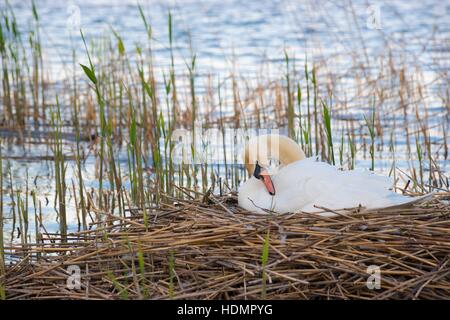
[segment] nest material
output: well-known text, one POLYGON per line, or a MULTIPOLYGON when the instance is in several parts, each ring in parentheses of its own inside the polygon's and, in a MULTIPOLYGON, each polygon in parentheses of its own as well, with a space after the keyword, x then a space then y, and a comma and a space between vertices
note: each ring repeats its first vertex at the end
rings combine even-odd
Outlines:
POLYGON ((183 201, 146 210, 147 227, 141 210, 130 210, 125 218, 97 211, 101 221, 92 230, 71 234, 66 244, 59 243, 56 235, 48 235, 45 243, 10 248, 14 262, 8 265, 2 280, 8 299, 188 299, 450 299, 450 209, 448 205, 448 194, 442 194, 427 204, 420 207, 379 211, 346 210, 329 217, 301 213, 273 216, 256 216, 237 208, 234 197, 208 197, 198 201, 183 201), (68 289, 68 266, 77 265, 81 272, 81 289, 68 289), (381 272, 380 288, 368 289, 367 282, 375 279, 367 272, 369 266, 377 266, 381 272), (264 248, 268 249, 268 260, 263 262, 264 248))

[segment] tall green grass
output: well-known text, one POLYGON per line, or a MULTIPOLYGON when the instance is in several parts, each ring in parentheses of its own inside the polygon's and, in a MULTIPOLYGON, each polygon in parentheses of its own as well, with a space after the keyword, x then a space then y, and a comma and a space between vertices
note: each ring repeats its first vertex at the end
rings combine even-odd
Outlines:
MULTIPOLYGON (((64 243, 67 239, 67 223, 66 200, 66 172, 67 166, 65 162, 65 157, 63 151, 62 128, 62 124, 61 111, 58 96, 56 98, 56 111, 52 111, 51 118, 51 125, 55 128, 53 146, 52 146, 54 158, 55 182, 55 207, 58 213, 60 229, 61 238, 64 243)), ((19 202, 20 204, 20 197, 18 197, 19 202)), ((25 219, 26 222, 29 219, 25 219)))
POLYGON ((73 92, 72 106, 73 104, 73 121, 75 130, 76 138, 76 162, 78 179, 78 183, 79 197, 81 209, 81 218, 82 222, 83 230, 87 230, 87 213, 86 202, 84 194, 84 185, 82 168, 81 149, 80 141, 81 139, 80 116, 80 111, 78 101, 78 87, 76 75, 76 50, 72 48, 73 66, 74 71, 72 80, 73 92))
POLYGON ((94 90, 96 95, 97 101, 99 107, 100 129, 100 153, 99 160, 100 158, 99 181, 99 190, 98 205, 100 209, 103 207, 103 176, 104 172, 103 168, 104 164, 105 144, 105 138, 110 138, 110 135, 107 135, 108 131, 105 115, 105 103, 100 89, 100 85, 96 75, 95 69, 85 39, 84 35, 82 31, 80 31, 81 35, 85 48, 89 63, 89 66, 84 65, 80 64, 82 68, 86 75, 94 86, 94 90))
POLYGON ((370 140, 370 147, 369 151, 371 159, 371 165, 370 170, 374 172, 375 166, 375 108, 373 108, 372 111, 370 118, 367 118, 365 115, 364 118, 369 132, 370 140))
POLYGON ((328 153, 328 158, 330 162, 334 165, 335 165, 334 147, 333 142, 332 132, 331 121, 331 116, 330 111, 326 103, 322 100, 321 101, 323 108, 323 117, 326 134, 327 139, 328 153))
POLYGON ((288 135, 290 138, 295 139, 295 129, 294 122, 295 118, 294 109, 294 104, 292 100, 291 87, 290 74, 289 57, 287 52, 285 49, 286 76, 285 74, 286 82, 286 93, 287 107, 288 129, 288 135))

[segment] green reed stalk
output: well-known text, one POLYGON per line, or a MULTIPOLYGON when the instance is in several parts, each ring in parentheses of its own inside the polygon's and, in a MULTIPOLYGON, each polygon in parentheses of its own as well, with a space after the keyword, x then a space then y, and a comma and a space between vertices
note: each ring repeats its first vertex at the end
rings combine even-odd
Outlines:
MULTIPOLYGON (((145 81, 143 69, 138 67, 138 71, 140 78, 141 84, 145 92, 149 97, 151 101, 152 107, 152 127, 151 132, 153 140, 152 143, 152 149, 153 166, 156 172, 156 184, 157 188, 163 187, 163 184, 161 184, 163 177, 162 159, 160 147, 161 127, 160 119, 160 115, 158 112, 156 95, 156 88, 154 83, 152 80, 149 85, 149 83, 145 81)), ((156 203, 159 203, 160 197, 160 193, 156 191, 155 195, 156 199, 156 203)))
POLYGON ((294 123, 295 117, 294 108, 294 104, 292 100, 291 88, 290 77, 289 57, 287 52, 285 49, 284 55, 285 53, 286 72, 285 79, 286 77, 286 82, 287 106, 288 128, 288 134, 290 138, 295 139, 295 128, 294 123))
MULTIPOLYGON (((121 194, 120 189, 121 191, 122 183, 120 177, 117 172, 117 168, 114 153, 112 137, 113 133, 114 121, 114 116, 115 112, 108 112, 107 133, 107 140, 106 142, 108 150, 109 168, 109 179, 111 194, 113 194, 113 197, 111 206, 114 207, 114 189, 116 190, 119 209, 119 214, 121 214, 122 208, 121 210, 122 205, 121 194)), ((113 29, 111 29, 117 41, 117 49, 121 63, 122 67, 122 73, 125 69, 125 61, 128 61, 126 57, 126 52, 124 44, 122 39, 120 35, 113 29)), ((115 88, 111 90, 115 100, 116 95, 115 88)), ((128 69, 130 69, 129 61, 128 63, 128 69)), ((130 106, 132 103, 130 98, 130 100, 130 106)), ((145 99, 144 101, 144 109, 145 107, 145 99)), ((113 213, 115 208, 112 208, 113 213)), ((120 168, 120 163, 118 165, 120 168)))
POLYGON ((395 137, 394 139, 395 131, 395 125, 396 127, 395 120, 394 119, 394 124, 393 128, 390 133, 389 150, 391 152, 392 156, 392 163, 391 168, 389 174, 389 176, 393 176, 394 186, 395 188, 397 183, 396 166, 396 154, 395 141, 394 143, 395 137))
POLYGON ((147 227, 148 223, 148 215, 145 203, 144 179, 143 170, 141 143, 141 131, 138 132, 137 126, 136 115, 134 110, 132 107, 132 115, 131 126, 129 132, 130 137, 129 156, 129 169, 132 165, 132 170, 130 173, 132 184, 132 196, 134 201, 142 208, 143 212, 144 222, 147 227))
POLYGON ((225 170, 225 177, 228 178, 228 165, 227 160, 226 143, 225 128, 223 118, 223 102, 221 92, 221 88, 220 79, 218 79, 217 89, 219 108, 220 120, 220 128, 222 135, 222 147, 224 160, 225 170))
POLYGON ((55 201, 58 205, 54 205, 60 210, 58 210, 61 238, 64 243, 67 239, 67 228, 66 205, 65 201, 66 189, 65 174, 66 176, 66 168, 64 156, 62 148, 63 148, 62 135, 61 137, 62 129, 62 123, 59 100, 58 96, 56 96, 56 101, 57 109, 56 113, 52 111, 51 118, 51 125, 55 128, 54 139, 53 151, 54 155, 55 175, 55 191, 56 189, 55 201))
POLYGON ((152 36, 152 29, 150 25, 148 23, 142 8, 140 4, 138 2, 138 8, 140 15, 145 27, 145 29, 147 33, 148 39, 151 40, 152 36))
POLYGON ((313 154, 311 136, 311 120, 310 99, 310 93, 309 76, 307 59, 305 63, 305 68, 304 72, 305 72, 307 100, 307 128, 304 133, 305 141, 305 142, 308 146, 308 150, 307 154, 308 156, 312 156, 313 154))
POLYGON ((44 78, 42 49, 40 38, 40 21, 36 6, 34 1, 32 1, 32 9, 34 21, 35 23, 33 33, 30 37, 30 47, 32 48, 33 70, 32 80, 33 84, 32 92, 33 100, 33 118, 36 125, 39 117, 39 92, 40 94, 39 87, 41 87, 42 105, 42 118, 45 119, 45 109, 44 78), (41 85, 38 85, 40 81, 41 85))
POLYGON ((339 164, 341 168, 343 166, 344 150, 344 131, 342 128, 341 135, 339 150, 339 164))
POLYGON ((159 152, 160 156, 159 157, 159 173, 160 179, 159 188, 160 192, 164 192, 165 187, 168 180, 167 174, 168 170, 167 165, 167 159, 166 138, 166 133, 164 117, 163 116, 162 111, 160 111, 159 114, 157 121, 157 127, 159 132, 159 136, 163 139, 163 142, 164 150, 159 152))
POLYGON ((129 148, 130 149, 129 156, 129 164, 131 181, 132 193, 132 198, 134 202, 138 202, 138 191, 139 187, 137 178, 136 163, 136 157, 137 153, 136 149, 137 141, 137 127, 136 118, 134 110, 132 110, 131 126, 129 130, 130 139, 130 143, 129 148))
POLYGON ((26 211, 24 206, 23 201, 20 195, 20 191, 18 190, 16 191, 17 207, 17 211, 19 220, 19 224, 20 236, 22 246, 26 245, 27 243, 27 236, 26 217, 26 213, 23 211, 26 211))
POLYGON ((171 156, 174 146, 172 140, 173 127, 175 123, 171 121, 170 114, 170 105, 169 98, 171 90, 171 82, 169 78, 168 82, 164 76, 166 99, 165 97, 166 102, 167 112, 168 126, 167 130, 162 112, 160 112, 160 127, 162 128, 162 132, 164 140, 165 174, 166 189, 166 193, 171 194, 171 190, 173 182, 173 174, 174 170, 173 165, 173 160, 171 156))
MULTIPOLYGON (((37 211, 38 209, 38 203, 36 194, 36 190, 33 190, 31 193, 33 203, 34 211, 34 215, 35 231, 35 235, 36 243, 40 243, 41 241, 41 235, 39 231, 39 220, 37 211)), ((38 260, 41 256, 41 254, 39 251, 37 254, 37 255, 38 260)))
POLYGON ((76 161, 78 180, 79 195, 81 208, 83 230, 88 230, 87 221, 87 214, 86 203, 84 195, 84 184, 82 170, 81 165, 80 142, 81 137, 80 130, 79 114, 78 101, 78 89, 75 69, 76 63, 76 50, 74 49, 72 50, 73 66, 73 105, 74 113, 73 117, 74 121, 76 137, 76 161))
POLYGON ((107 126, 105 118, 105 104, 101 92, 95 71, 87 45, 85 39, 83 32, 80 30, 81 35, 89 61, 89 67, 81 64, 80 65, 87 76, 94 86, 95 91, 100 111, 100 124, 101 128, 100 145, 100 157, 99 180, 99 196, 98 203, 100 210, 103 206, 103 165, 104 157, 105 141, 105 137, 107 133, 107 126))
MULTIPOLYGON (((2 80, 3 98, 3 102, 6 112, 5 116, 6 120, 11 120, 13 116, 11 98, 10 80, 8 79, 10 78, 8 70, 9 70, 8 63, 9 65, 9 60, 7 54, 6 48, 7 48, 5 36, 2 23, 0 21, 0 54, 2 61, 2 71, 3 75, 2 80)), ((9 29, 9 23, 6 15, 5 20, 6 28, 9 29)))
POLYGON ((137 201, 136 200, 136 195, 137 191, 135 189, 135 172, 134 167, 135 169, 134 156, 133 157, 134 152, 129 144, 127 147, 127 160, 129 176, 131 188, 131 197, 133 202, 137 201))
MULTIPOLYGON (((152 37, 153 31, 151 25, 148 23, 144 13, 141 6, 139 4, 138 6, 141 18, 144 24, 145 29, 147 34, 148 46, 148 53, 147 55, 148 59, 147 63, 149 67, 149 82, 147 83, 144 78, 143 71, 144 65, 143 60, 141 67, 142 73, 140 72, 141 81, 143 86, 143 90, 146 92, 150 99, 152 112, 151 117, 152 126, 153 130, 149 130, 150 134, 154 140, 149 142, 152 143, 152 153, 158 152, 157 147, 155 150, 155 141, 159 141, 159 137, 155 136, 156 120, 158 116, 157 107, 158 102, 156 94, 156 84, 153 67, 152 37)), ((176 104, 176 93, 173 93, 172 97, 174 109, 172 113, 173 120, 172 121, 174 124, 176 121, 176 114, 175 110, 176 104)), ((175 82, 175 74, 173 64, 173 58, 171 58, 171 82, 175 82)), ((171 18, 170 16, 169 25, 169 42, 172 43, 172 39, 171 32, 172 29, 171 24, 171 18)), ((171 57, 173 57, 173 48, 171 51, 171 57)))
POLYGON ((323 119, 324 121, 327 138, 328 152, 328 161, 335 165, 334 147, 333 144, 332 136, 331 119, 330 111, 326 104, 322 99, 321 101, 323 108, 323 119))
POLYGON ((299 131, 300 144, 303 150, 305 150, 303 125, 302 118, 302 93, 300 83, 298 83, 297 86, 297 99, 298 113, 299 125, 300 133, 299 131))
POLYGON ((140 205, 143 211, 143 213, 144 223, 147 228, 148 225, 148 214, 145 202, 144 180, 142 157, 143 159, 142 152, 142 145, 140 137, 139 137, 136 142, 135 149, 135 154, 137 166, 139 193, 140 205))
POLYGON ((145 284, 145 266, 144 255, 140 241, 138 241, 138 249, 137 253, 139 270, 140 274, 140 282, 144 285, 143 294, 144 299, 148 299, 150 295, 148 286, 146 285, 145 284))
POLYGON ((12 229, 10 241, 13 242, 14 238, 14 234, 16 227, 16 203, 14 193, 13 176, 12 171, 12 167, 10 161, 7 162, 7 167, 9 179, 9 194, 11 201, 12 221, 12 229))
MULTIPOLYGON (((121 202, 121 192, 120 192, 122 185, 119 172, 117 167, 120 167, 120 161, 116 166, 116 162, 114 156, 112 138, 110 133, 108 140, 108 144, 110 164, 110 178, 111 192, 113 196, 112 203, 111 212, 115 212, 115 196, 117 193, 117 201, 119 209, 119 215, 122 216, 121 207, 122 209, 121 202), (116 193, 113 192, 115 188, 116 193)), ((109 127, 111 128, 112 124, 110 123, 109 127)), ((109 119, 112 121, 112 118, 109 119)))
POLYGON ((349 169, 352 170, 355 168, 356 147, 354 140, 350 134, 348 134, 348 146, 350 153, 350 158, 349 169))
MULTIPOLYGON (((153 140, 152 143, 152 152, 153 166, 155 170, 156 174, 156 186, 158 190, 164 187, 164 185, 162 182, 164 177, 163 162, 160 145, 160 141, 162 130, 161 126, 160 113, 158 109, 157 101, 155 93, 156 88, 153 81, 149 84, 144 80, 143 73, 141 73, 141 80, 144 86, 146 93, 150 97, 152 105, 152 121, 153 127, 151 132, 153 140)), ((159 203, 160 199, 160 192, 157 192, 154 194, 156 203, 159 203)))
POLYGON ((196 151, 196 143, 197 145, 196 136, 196 130, 195 125, 196 127, 197 106, 196 101, 195 80, 196 74, 195 75, 196 59, 195 53, 192 57, 190 66, 188 66, 189 78, 191 98, 191 105, 192 115, 191 126, 192 126, 191 130, 192 138, 191 149, 193 165, 194 183, 197 186, 197 175, 196 158, 197 160, 196 151))
POLYGON ((173 123, 176 123, 176 111, 178 104, 177 97, 177 93, 176 80, 174 63, 173 44, 173 30, 172 15, 170 11, 169 10, 168 17, 168 25, 169 45, 170 57, 171 61, 170 74, 170 78, 172 85, 172 104, 174 109, 173 112, 173 123))
POLYGON ((15 30, 14 35, 14 45, 9 47, 12 60, 11 73, 12 77, 12 86, 15 90, 12 95, 14 100, 15 112, 15 119, 17 127, 23 128, 25 121, 25 116, 27 113, 28 104, 26 102, 26 85, 24 82, 25 76, 22 71, 22 62, 19 51, 21 44, 21 40, 20 36, 15 29, 12 30, 15 30), (21 100, 24 103, 20 103, 21 100))
POLYGON ((313 89, 314 97, 313 101, 314 109, 314 122, 315 142, 315 147, 316 155, 320 154, 319 153, 319 135, 318 137, 319 132, 318 125, 319 127, 318 118, 318 105, 317 107, 318 91, 316 75, 316 70, 314 66, 313 65, 312 72, 312 77, 313 89))
POLYGON ((370 150, 371 162, 371 166, 370 170, 374 172, 375 160, 375 110, 373 107, 372 113, 370 119, 368 119, 364 114, 365 121, 368 128, 371 141, 370 150))
POLYGON ((124 300, 128 300, 129 299, 129 295, 127 290, 127 286, 125 286, 119 282, 112 272, 109 269, 107 272, 107 276, 112 283, 119 295, 120 299, 124 300))

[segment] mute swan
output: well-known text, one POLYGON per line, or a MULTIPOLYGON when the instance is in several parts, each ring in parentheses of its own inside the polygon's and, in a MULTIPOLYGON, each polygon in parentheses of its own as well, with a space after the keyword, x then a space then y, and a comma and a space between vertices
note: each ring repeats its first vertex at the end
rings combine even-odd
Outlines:
MULTIPOLYGON (((278 213, 299 212, 317 212, 321 210, 316 207, 323 207, 332 210, 362 206, 368 209, 377 209, 409 205, 431 198, 431 194, 412 198, 400 195, 389 190, 392 184, 390 178, 367 172, 355 171, 340 171, 335 167, 323 162, 318 162, 313 158, 307 158, 299 145, 288 137, 276 135, 261 135, 250 139, 247 144, 244 153, 245 164, 250 177, 239 189, 238 198, 239 206, 249 211, 262 214, 270 212, 278 213)), ((329 212, 322 215, 330 215, 329 212)))

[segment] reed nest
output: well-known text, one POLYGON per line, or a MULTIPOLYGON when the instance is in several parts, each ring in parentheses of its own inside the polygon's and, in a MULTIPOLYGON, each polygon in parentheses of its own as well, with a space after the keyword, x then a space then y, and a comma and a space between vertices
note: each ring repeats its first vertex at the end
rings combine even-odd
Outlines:
POLYGON ((219 197, 209 195, 200 200, 176 201, 147 210, 147 221, 140 209, 129 210, 124 218, 93 209, 99 221, 92 229, 70 234, 66 243, 61 243, 56 234, 47 234, 43 243, 12 247, 8 250, 11 260, 2 279, 8 299, 245 299, 450 299, 450 222, 449 193, 441 193, 425 204, 415 208, 377 211, 365 211, 359 208, 340 211, 332 217, 301 213, 282 215, 255 216, 237 207, 235 195, 219 197), (368 278, 367 268, 373 265, 381 268, 381 289, 370 289, 365 285, 368 278), (72 290, 67 287, 68 269, 73 264, 81 269, 81 288, 72 290), (268 248, 268 257, 265 264, 262 255, 268 248))

